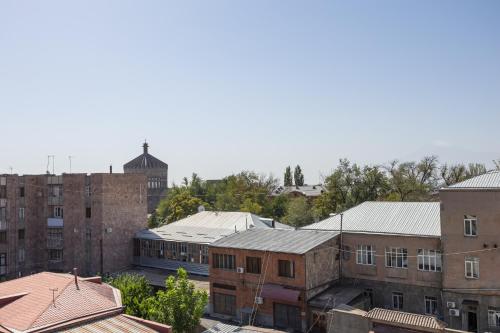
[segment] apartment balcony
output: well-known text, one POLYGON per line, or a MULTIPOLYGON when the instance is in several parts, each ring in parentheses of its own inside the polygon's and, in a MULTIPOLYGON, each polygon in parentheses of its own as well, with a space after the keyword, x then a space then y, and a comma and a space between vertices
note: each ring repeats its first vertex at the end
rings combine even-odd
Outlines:
POLYGON ((63 196, 49 196, 48 199, 48 205, 63 205, 64 199, 63 201, 63 196))
POLYGON ((0 231, 3 231, 7 229, 7 222, 5 221, 0 221, 0 231))
POLYGON ((56 228, 63 227, 64 225, 63 218, 48 218, 47 221, 47 226, 50 227, 56 228))
POLYGON ((0 207, 6 207, 7 203, 7 199, 3 198, 0 198, 0 207))
POLYGON ((47 239, 47 248, 50 249, 63 249, 64 247, 64 242, 63 238, 60 238, 50 237, 48 238, 47 239))

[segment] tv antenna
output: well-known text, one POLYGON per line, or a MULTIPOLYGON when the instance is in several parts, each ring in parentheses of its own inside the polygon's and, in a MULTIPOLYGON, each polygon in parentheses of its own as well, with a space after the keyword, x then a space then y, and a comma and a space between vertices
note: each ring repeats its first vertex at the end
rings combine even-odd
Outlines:
POLYGON ((72 171, 72 159, 76 157, 71 155, 69 157, 68 155, 69 163, 69 172, 71 175, 72 171))
POLYGON ((53 297, 53 304, 55 307, 55 292, 58 291, 58 288, 49 288, 50 291, 52 291, 53 297))

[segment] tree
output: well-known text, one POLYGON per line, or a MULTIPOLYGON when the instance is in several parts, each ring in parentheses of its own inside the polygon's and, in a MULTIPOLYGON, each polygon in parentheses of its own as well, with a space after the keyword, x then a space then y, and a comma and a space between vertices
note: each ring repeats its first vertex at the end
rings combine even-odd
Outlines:
POLYGON ((166 198, 161 201, 157 209, 157 215, 167 223, 170 223, 196 213, 200 205, 209 206, 202 200, 192 195, 189 188, 185 187, 172 187, 169 191, 166 198))
POLYGON ((262 207, 257 203, 253 201, 249 198, 248 198, 244 200, 244 201, 240 206, 240 211, 245 212, 247 212, 255 214, 260 214, 262 211, 262 207))
POLYGON ((290 166, 287 166, 285 170, 284 177, 284 186, 293 186, 293 181, 292 177, 291 168, 290 166))
POLYGON ((284 218, 284 222, 289 225, 296 227, 301 227, 309 224, 313 222, 313 216, 311 208, 309 203, 306 198, 301 196, 290 200, 286 210, 286 214, 284 218))
POLYGON ((153 297, 153 291, 145 277, 141 275, 133 274, 122 274, 108 281, 109 284, 120 290, 122 298, 122 303, 125 308, 125 313, 131 315, 147 319, 149 316, 150 310, 149 303, 149 298, 153 297))
POLYGON ((493 164, 494 164, 496 170, 500 170, 500 159, 496 159, 498 160, 493 160, 493 164))
POLYGON ((172 325, 174 333, 179 333, 194 332, 199 323, 201 316, 203 315, 204 309, 208 301, 208 295, 206 291, 195 289, 194 284, 187 279, 187 272, 182 268, 177 269, 177 277, 171 276, 167 277, 165 285, 166 289, 157 292, 156 299, 152 302, 154 310, 152 313, 152 319, 161 323, 172 325))
POLYGON ((302 172, 301 168, 298 164, 295 168, 294 172, 294 176, 295 186, 303 186, 304 184, 304 176, 302 172))
POLYGON ((441 177, 447 186, 460 182, 473 177, 486 173, 486 168, 484 164, 474 163, 470 163, 467 167, 463 164, 449 165, 445 164, 441 166, 440 171, 441 177))

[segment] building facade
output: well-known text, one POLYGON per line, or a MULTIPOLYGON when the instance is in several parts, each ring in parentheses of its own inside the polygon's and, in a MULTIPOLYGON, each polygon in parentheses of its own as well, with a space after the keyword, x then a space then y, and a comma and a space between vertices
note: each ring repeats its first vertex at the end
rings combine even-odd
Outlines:
POLYGON ((0 275, 6 278, 13 278, 41 271, 68 272, 76 266, 83 275, 104 274, 120 270, 131 265, 133 250, 133 235, 139 230, 147 227, 147 200, 146 179, 145 175, 105 174, 65 174, 61 175, 0 175, 0 275))
POLYGON ((296 331, 307 331, 308 319, 308 301, 331 286, 338 277, 338 262, 334 254, 337 246, 335 233, 295 230, 271 229, 253 229, 225 237, 209 246, 211 311, 212 315, 241 322, 246 325, 261 325, 296 331))
POLYGON ((163 162, 150 154, 149 155, 148 149, 149 145, 145 142, 143 145, 143 153, 127 163, 122 167, 125 174, 144 174, 147 178, 147 210, 150 214, 155 211, 160 201, 165 198, 168 190, 168 164, 163 162))

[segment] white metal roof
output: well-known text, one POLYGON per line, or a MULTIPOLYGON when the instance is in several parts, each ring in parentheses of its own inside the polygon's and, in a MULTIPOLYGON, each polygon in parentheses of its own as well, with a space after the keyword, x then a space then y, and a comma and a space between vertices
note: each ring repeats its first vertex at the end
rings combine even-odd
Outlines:
MULTIPOLYGON (((146 239, 160 239, 172 241, 208 244, 237 231, 242 231, 253 228, 271 228, 272 220, 266 219, 250 213, 242 212, 219 212, 203 211, 180 220, 157 228, 139 231, 136 235, 137 238, 146 239)), ((292 228, 281 223, 275 222, 275 228, 292 228)))
POLYGON ((490 171, 486 173, 466 180, 455 184, 446 188, 455 189, 487 189, 500 188, 500 170, 493 170, 495 171, 490 171))
POLYGON ((329 232, 310 230, 268 229, 255 228, 242 232, 233 234, 219 240, 210 246, 214 247, 231 248, 251 250, 281 252, 286 253, 301 254, 305 253, 338 235, 338 232, 329 232))
MULTIPOLYGON (((342 228, 344 232, 367 233, 391 234, 439 237, 441 235, 440 224, 440 202, 376 202, 368 201, 345 211, 343 214, 343 224, 342 228)), ((326 230, 340 231, 340 213, 319 222, 304 227, 301 229, 326 230)))

